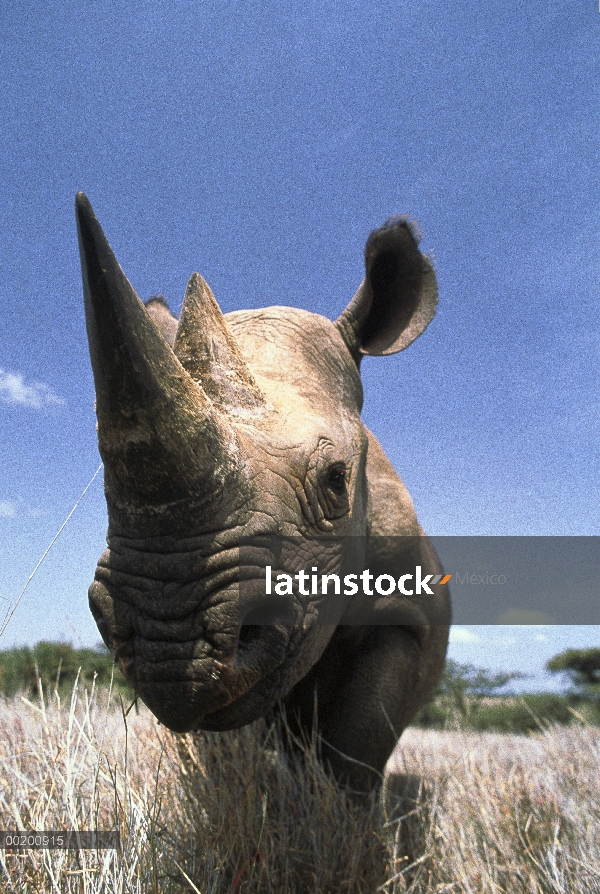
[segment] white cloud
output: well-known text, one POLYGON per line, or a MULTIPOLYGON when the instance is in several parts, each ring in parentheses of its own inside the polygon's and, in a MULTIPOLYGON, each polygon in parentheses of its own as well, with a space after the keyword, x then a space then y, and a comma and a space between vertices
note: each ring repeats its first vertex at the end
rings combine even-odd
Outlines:
POLYGON ((13 404, 18 404, 36 409, 40 409, 45 406, 52 405, 61 405, 66 402, 57 395, 46 384, 34 382, 26 384, 21 373, 10 373, 0 368, 0 400, 13 404))
POLYGON ((0 501, 0 517, 14 517, 16 514, 16 507, 15 503, 8 501, 0 501))
POLYGON ((477 643, 481 642, 480 638, 465 627, 456 626, 451 628, 450 635, 450 643, 477 643))
POLYGON ((495 647, 502 648, 511 648, 517 644, 520 640, 514 635, 509 635, 505 636, 501 636, 494 638, 493 642, 495 647))

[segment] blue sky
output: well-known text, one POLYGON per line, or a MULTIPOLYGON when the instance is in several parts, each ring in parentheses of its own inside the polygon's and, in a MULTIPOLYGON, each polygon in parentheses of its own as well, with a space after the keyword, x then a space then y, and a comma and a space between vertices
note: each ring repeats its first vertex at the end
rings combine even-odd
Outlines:
MULTIPOLYGON (((0 606, 8 608, 97 467, 92 378, 87 352, 73 205, 76 190, 86 191, 124 269, 141 298, 161 290, 178 310, 189 274, 197 270, 207 278, 224 310, 286 303, 336 317, 363 278, 363 246, 369 231, 394 213, 416 217, 439 278, 440 304, 435 322, 406 353, 364 362, 365 422, 376 432, 414 498, 420 520, 431 534, 599 535, 600 503, 597 498, 600 402, 600 323, 598 269, 600 18, 596 4, 534 0, 524 3, 360 2, 110 2, 91 4, 50 0, 44 4, 3 4, 1 22, 0 283, 3 337, 0 349, 0 606)), ((80 645, 99 640, 85 597, 104 539, 106 516, 99 477, 41 567, 2 637, 1 647, 63 636, 80 645)), ((455 633, 451 654, 460 660, 522 668, 525 656, 543 660, 566 645, 599 643, 600 629, 474 629, 455 633), (517 640, 499 647, 500 635, 517 640)))

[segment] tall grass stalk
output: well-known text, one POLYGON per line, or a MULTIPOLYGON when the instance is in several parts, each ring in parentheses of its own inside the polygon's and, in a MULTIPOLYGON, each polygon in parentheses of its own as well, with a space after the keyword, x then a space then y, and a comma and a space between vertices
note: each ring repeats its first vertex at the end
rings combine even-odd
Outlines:
POLYGON ((600 892, 600 729, 591 726, 551 727, 529 736, 409 729, 395 755, 381 795, 361 797, 339 788, 318 763, 315 742, 302 754, 284 755, 278 730, 263 723, 233 733, 178 736, 165 731, 145 709, 127 715, 108 692, 85 689, 76 683, 69 704, 63 704, 58 692, 0 701, 0 828, 15 830, 120 830, 120 851, 0 850, 0 891, 15 892, 82 892, 86 894, 144 892, 270 892, 288 894, 295 892, 385 892, 435 892, 552 894, 600 892))

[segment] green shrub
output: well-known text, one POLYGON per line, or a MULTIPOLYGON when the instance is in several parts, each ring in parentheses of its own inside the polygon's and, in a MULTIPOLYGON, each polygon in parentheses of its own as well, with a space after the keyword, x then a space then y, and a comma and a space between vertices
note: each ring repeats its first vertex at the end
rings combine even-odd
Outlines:
POLYGON ((470 728, 480 731, 492 731, 506 733, 526 733, 539 730, 550 723, 558 723, 567 725, 573 721, 573 715, 569 709, 569 700, 563 696, 550 693, 529 694, 518 698, 500 698, 487 700, 474 706, 470 716, 470 728))
MULTIPOLYGON (((37 680, 38 674, 45 690, 53 690, 56 686, 60 691, 67 690, 71 691, 79 671, 81 684, 90 685, 96 676, 96 685, 108 687, 113 673, 113 658, 103 644, 93 648, 75 649, 70 643, 41 641, 31 648, 27 646, 0 651, 0 692, 10 698, 18 692, 29 694, 37 692, 37 680)), ((114 670, 113 687, 132 696, 132 691, 117 666, 114 670)))

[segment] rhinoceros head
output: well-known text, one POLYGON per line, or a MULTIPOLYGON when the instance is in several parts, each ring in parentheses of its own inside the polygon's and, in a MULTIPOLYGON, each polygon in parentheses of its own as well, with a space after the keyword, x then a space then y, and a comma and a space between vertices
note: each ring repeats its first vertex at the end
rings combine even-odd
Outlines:
POLYGON ((363 398, 358 365, 362 354, 388 354, 403 349, 423 330, 435 312, 437 293, 434 273, 406 221, 393 221, 371 234, 366 247, 366 278, 338 321, 284 306, 223 315, 205 281, 195 273, 190 280, 175 336, 173 320, 160 331, 120 268, 84 194, 76 201, 89 343, 96 390, 99 448, 104 464, 109 525, 107 543, 88 594, 100 632, 138 693, 159 719, 174 730, 235 728, 256 719, 290 691, 318 660, 344 610, 343 602, 326 624, 319 622, 319 606, 291 596, 273 605, 273 623, 257 627, 256 618, 266 598, 264 587, 239 586, 239 544, 244 538, 275 534, 310 541, 367 534, 369 495, 366 474, 367 432, 359 417, 363 398))

